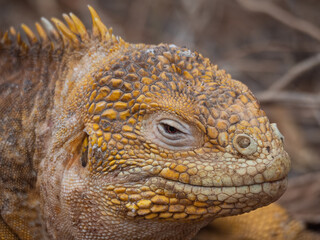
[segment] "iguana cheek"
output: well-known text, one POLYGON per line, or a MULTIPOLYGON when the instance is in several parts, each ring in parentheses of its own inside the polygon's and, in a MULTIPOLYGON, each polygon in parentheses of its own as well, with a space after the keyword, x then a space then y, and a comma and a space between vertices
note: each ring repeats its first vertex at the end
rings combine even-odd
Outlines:
POLYGON ((72 229, 76 237, 78 231, 74 224, 79 223, 79 217, 84 214, 89 207, 86 202, 87 201, 85 196, 88 196, 87 191, 88 188, 87 183, 89 179, 83 174, 81 174, 82 170, 78 165, 74 165, 64 171, 61 183, 60 199, 61 213, 64 217, 63 218, 63 223, 64 227, 72 229))

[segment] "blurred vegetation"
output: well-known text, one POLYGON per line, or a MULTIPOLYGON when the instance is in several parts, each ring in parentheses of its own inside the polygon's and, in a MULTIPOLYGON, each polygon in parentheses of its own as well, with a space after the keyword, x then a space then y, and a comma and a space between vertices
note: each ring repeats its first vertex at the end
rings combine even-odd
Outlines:
POLYGON ((86 4, 92 5, 96 9, 107 26, 112 26, 116 35, 120 35, 128 42, 158 43, 165 42, 188 47, 199 52, 208 57, 221 68, 226 69, 232 76, 248 85, 258 98, 271 121, 277 123, 285 138, 286 147, 292 159, 291 179, 288 190, 280 201, 287 208, 298 218, 303 220, 315 229, 320 229, 320 188, 319 184, 320 180, 320 16, 320 0, 205 0, 116 0, 9 0, 0 0, 0 29, 5 29, 10 26, 19 27, 22 22, 31 26, 42 17, 60 17, 63 12, 72 12, 79 16, 89 28, 91 21, 86 4))

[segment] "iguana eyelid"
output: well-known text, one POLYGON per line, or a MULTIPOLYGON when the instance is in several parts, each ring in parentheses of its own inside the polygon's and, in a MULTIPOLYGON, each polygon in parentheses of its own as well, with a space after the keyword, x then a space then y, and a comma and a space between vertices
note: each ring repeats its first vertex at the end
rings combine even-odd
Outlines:
POLYGON ((181 140, 184 136, 183 137, 184 133, 172 126, 167 124, 164 124, 160 123, 155 126, 160 134, 165 138, 166 138, 173 141, 177 140, 181 140), (166 129, 166 127, 171 127, 177 131, 176 133, 168 133, 166 129))
POLYGON ((164 124, 167 125, 171 126, 178 130, 181 134, 192 134, 190 130, 190 126, 189 128, 188 124, 171 119, 164 119, 160 120, 158 125, 164 124))
POLYGON ((202 135, 199 131, 197 127, 185 122, 174 114, 164 113, 155 113, 147 116, 144 122, 142 130, 145 136, 154 143, 164 148, 172 150, 185 150, 192 149, 196 147, 201 145, 202 141, 202 135), (171 126, 177 129, 178 133, 171 134, 165 131, 164 126, 165 125, 171 126))

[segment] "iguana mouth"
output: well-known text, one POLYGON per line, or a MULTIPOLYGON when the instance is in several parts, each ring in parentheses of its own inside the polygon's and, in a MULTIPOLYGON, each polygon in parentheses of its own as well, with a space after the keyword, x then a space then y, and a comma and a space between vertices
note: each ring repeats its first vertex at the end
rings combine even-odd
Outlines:
POLYGON ((148 186, 148 192, 139 194, 149 197, 135 202, 126 203, 126 206, 129 211, 127 214, 132 217, 137 217, 147 219, 159 218, 160 219, 172 219, 184 221, 206 218, 211 218, 234 215, 250 211, 263 206, 267 205, 276 200, 284 193, 287 185, 287 178, 283 178, 275 181, 239 186, 217 187, 214 186, 210 187, 192 185, 162 178, 163 177, 151 177, 145 182, 144 186, 148 186))
MULTIPOLYGON (((202 168, 191 168, 185 167, 189 164, 179 164, 174 168, 168 167, 162 168, 160 172, 154 176, 164 179, 194 187, 205 187, 212 188, 233 187, 258 186, 264 183, 272 183, 284 180, 286 179, 290 168, 290 162, 288 156, 277 156, 272 159, 269 159, 267 163, 261 164, 257 163, 257 161, 246 161, 242 163, 238 163, 231 159, 225 162, 232 162, 233 166, 229 169, 228 166, 219 167, 219 165, 224 163, 215 162, 202 168), (248 166, 244 166, 245 163, 248 166)), ((161 180, 158 180, 163 184, 161 180)))
POLYGON ((282 178, 278 180, 264 182, 245 185, 235 186, 207 186, 195 185, 178 181, 171 180, 160 177, 154 177, 149 180, 152 184, 158 188, 166 189, 175 193, 181 196, 188 196, 189 194, 198 196, 203 195, 199 201, 205 199, 214 201, 217 200, 224 200, 235 195, 238 199, 242 195, 252 195, 261 194, 272 197, 280 196, 285 191, 287 184, 287 177, 282 178))

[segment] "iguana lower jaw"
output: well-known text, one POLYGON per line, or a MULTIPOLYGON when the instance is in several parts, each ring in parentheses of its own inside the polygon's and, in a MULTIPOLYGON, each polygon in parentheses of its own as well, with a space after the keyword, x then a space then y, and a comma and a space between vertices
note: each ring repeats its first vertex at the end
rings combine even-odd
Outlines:
POLYGON ((56 237, 67 236, 66 232, 77 239, 88 238, 92 232, 92 239, 101 238, 112 239, 118 237, 122 239, 130 239, 130 234, 134 233, 142 239, 154 238, 159 239, 181 239, 189 239, 203 226, 215 218, 225 216, 234 215, 250 211, 274 201, 280 197, 285 190, 287 182, 285 177, 276 181, 234 187, 230 186, 197 186, 166 179, 158 176, 149 176, 136 168, 132 171, 116 172, 101 176, 89 176, 78 163, 64 172, 61 182, 60 202, 57 206, 61 206, 60 211, 50 215, 66 223, 62 224, 65 228, 54 233, 56 237), (130 232, 114 227, 118 225, 124 225, 129 228, 130 232))

